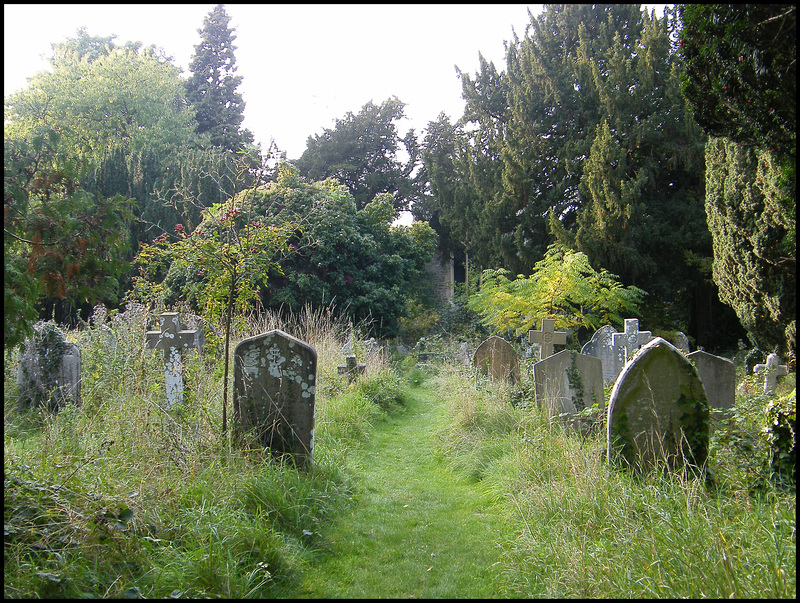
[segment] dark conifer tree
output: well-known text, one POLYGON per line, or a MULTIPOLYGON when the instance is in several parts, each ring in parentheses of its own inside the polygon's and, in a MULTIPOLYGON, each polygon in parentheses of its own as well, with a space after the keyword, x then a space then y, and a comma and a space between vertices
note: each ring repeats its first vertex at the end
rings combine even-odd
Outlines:
POLYGON ((226 12, 223 5, 218 5, 204 20, 203 28, 198 30, 202 40, 195 47, 195 53, 190 64, 191 76, 187 83, 187 99, 195 106, 198 134, 208 133, 213 145, 233 151, 238 151, 243 143, 253 143, 253 135, 248 129, 241 129, 245 104, 240 93, 236 91, 243 78, 234 74, 237 69, 233 42, 236 37, 233 30, 229 27, 230 17, 226 12))

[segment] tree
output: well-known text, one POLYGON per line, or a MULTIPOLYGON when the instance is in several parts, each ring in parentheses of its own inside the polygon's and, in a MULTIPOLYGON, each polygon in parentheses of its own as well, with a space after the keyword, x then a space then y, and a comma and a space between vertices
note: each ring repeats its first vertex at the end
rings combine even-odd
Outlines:
POLYGON ((796 156, 796 6, 769 4, 682 4, 677 6, 684 25, 680 35, 680 48, 686 71, 683 87, 684 94, 692 105, 695 119, 710 135, 727 137, 741 144, 755 145, 777 152, 781 157, 796 156))
POLYGON ((393 195, 395 210, 405 210, 416 195, 411 174, 414 168, 415 136, 399 139, 395 122, 403 118, 405 104, 393 96, 377 106, 371 101, 364 105, 357 115, 348 112, 344 118, 337 120, 334 129, 325 129, 321 135, 309 136, 307 146, 302 156, 294 162, 303 177, 311 181, 321 181, 333 177, 347 187, 355 200, 358 209, 363 209, 377 194, 386 193, 393 195), (412 158, 405 164, 399 160, 398 154, 401 141, 412 158))
MULTIPOLYGON (((39 72, 30 79, 28 87, 5 99, 5 129, 7 136, 29 141, 50 129, 59 133, 59 152, 83 167, 79 174, 81 187, 88 192, 108 198, 118 194, 136 201, 134 212, 137 217, 170 230, 181 219, 178 211, 164 205, 159 198, 158 189, 168 190, 181 172, 177 159, 185 157, 189 149, 200 147, 201 141, 193 132, 193 119, 184 92, 178 69, 156 49, 139 50, 136 43, 117 48, 108 38, 90 38, 79 31, 79 37, 53 47, 52 71, 39 72)), ((145 223, 135 223, 132 235, 134 243, 146 238, 145 223)))
POLYGON ((796 341, 796 247, 795 226, 796 182, 794 178, 786 179, 775 154, 768 151, 745 146, 724 138, 712 138, 707 145, 706 210, 709 227, 713 235, 714 253, 713 276, 719 287, 722 300, 733 308, 754 344, 765 351, 778 351, 785 355, 794 356, 796 341))
MULTIPOLYGON (((156 239, 152 245, 143 244, 136 258, 138 269, 129 298, 159 306, 174 304, 180 301, 192 303, 211 324, 222 324, 224 329, 224 360, 222 432, 227 432, 227 406, 231 331, 235 313, 240 316, 258 306, 260 289, 265 286, 271 271, 281 272, 280 260, 290 250, 287 241, 297 228, 293 223, 273 224, 254 214, 252 205, 247 198, 255 192, 251 190, 235 196, 222 204, 216 204, 203 212, 203 222, 189 235, 181 224, 175 226, 175 235, 171 241, 166 233, 156 239)), ((240 164, 240 173, 246 172, 248 167, 244 156, 240 164)))
POLYGON ((614 275, 604 270, 594 271, 585 254, 569 250, 559 245, 551 245, 542 260, 538 262, 529 276, 518 275, 516 279, 510 279, 508 270, 492 269, 483 271, 483 283, 478 293, 470 298, 468 307, 483 316, 483 322, 499 330, 514 329, 516 335, 524 334, 545 318, 555 318, 557 328, 575 329, 581 327, 595 330, 604 324, 622 325, 625 316, 637 314, 645 292, 635 287, 623 287, 614 275))
POLYGON ((713 274, 723 300, 733 308, 753 343, 766 350, 775 349, 794 356, 796 331, 796 7, 792 5, 678 5, 684 24, 680 36, 680 46, 687 69, 682 87, 700 124, 713 137, 706 147, 706 215, 714 246, 713 274))
POLYGON ((198 30, 202 40, 195 47, 195 52, 189 67, 191 76, 186 84, 186 95, 196 111, 196 131, 200 134, 208 133, 212 144, 234 152, 238 151, 243 143, 252 143, 254 139, 251 131, 241 129, 245 105, 241 94, 236 91, 243 78, 234 74, 237 69, 233 42, 236 37, 233 30, 229 27, 230 18, 222 5, 218 5, 204 19, 203 27, 198 30))
POLYGON ((114 299, 120 292, 120 279, 127 271, 127 263, 122 260, 128 248, 128 232, 132 216, 125 197, 104 198, 89 193, 78 186, 79 164, 72 162, 60 147, 60 136, 52 130, 46 130, 28 140, 4 136, 4 346, 13 347, 32 334, 32 325, 38 314, 36 306, 43 296, 63 300, 73 307, 81 303, 93 304, 101 300, 114 299))

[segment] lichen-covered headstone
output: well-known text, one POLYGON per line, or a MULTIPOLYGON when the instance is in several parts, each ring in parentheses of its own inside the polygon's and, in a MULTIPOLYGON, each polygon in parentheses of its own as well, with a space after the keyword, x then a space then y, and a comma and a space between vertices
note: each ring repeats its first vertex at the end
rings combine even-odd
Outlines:
POLYGON ((534 364, 533 368, 536 402, 548 411, 551 416, 557 416, 565 413, 573 415, 596 404, 602 409, 604 405, 604 396, 602 366, 600 359, 570 350, 564 350, 534 364))
POLYGON ((612 391, 608 408, 608 458, 612 463, 624 465, 637 469, 646 470, 662 462, 673 469, 688 465, 702 469, 707 459, 709 409, 705 390, 694 366, 677 348, 662 338, 655 338, 639 350, 621 371, 612 391))
POLYGON ((488 375, 490 379, 502 381, 509 380, 513 383, 519 383, 521 379, 519 362, 516 352, 509 342, 497 336, 491 336, 479 345, 473 356, 473 365, 480 371, 488 375))
POLYGON ((615 333, 612 337, 612 344, 617 353, 617 361, 619 365, 618 371, 624 366, 627 358, 629 356, 653 339, 651 331, 639 331, 639 319, 624 319, 624 332, 620 333, 615 333))
POLYGON ((691 350, 690 349, 690 344, 689 339, 687 335, 681 331, 675 332, 674 341, 675 346, 679 349, 685 354, 689 354, 691 350))
POLYGON ((61 409, 68 403, 78 404, 80 400, 81 366, 81 353, 76 344, 66 341, 63 333, 53 324, 39 321, 34 326, 34 336, 26 341, 20 356, 18 370, 18 391, 20 404, 29 408, 44 406, 53 412, 61 409))
POLYGON ((145 335, 146 346, 151 349, 158 349, 163 351, 165 363, 165 383, 167 403, 169 407, 182 403, 185 386, 185 379, 183 361, 183 355, 190 349, 201 349, 203 342, 202 330, 196 329, 182 329, 178 313, 172 312, 165 312, 160 315, 160 331, 148 331, 145 335))
POLYGON ((700 378, 704 386, 710 408, 715 409, 728 410, 733 407, 735 400, 735 367, 731 360, 710 354, 704 351, 698 350, 687 355, 688 359, 694 363, 700 378))
POLYGON ((613 337, 615 330, 613 326, 609 325, 605 325, 596 331, 591 340, 584 345, 581 350, 581 354, 596 357, 602 362, 603 378, 606 383, 613 383, 622 367, 618 360, 618 355, 613 346, 613 337))
POLYGON ((261 335, 243 340, 236 348, 234 354, 234 387, 233 402, 234 430, 240 440, 252 434, 261 445, 278 457, 291 456, 299 469, 310 467, 313 456, 317 354, 312 346, 279 330, 274 330, 261 335))

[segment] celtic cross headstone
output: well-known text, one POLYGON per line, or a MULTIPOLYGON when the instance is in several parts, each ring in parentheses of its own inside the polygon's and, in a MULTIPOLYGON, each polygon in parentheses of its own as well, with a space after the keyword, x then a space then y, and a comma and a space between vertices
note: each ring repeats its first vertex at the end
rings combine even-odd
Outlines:
POLYGON ((555 331, 555 319, 543 319, 542 322, 541 330, 529 330, 528 335, 529 343, 536 343, 540 344, 540 360, 543 360, 552 355, 554 351, 554 345, 566 345, 566 341, 567 331, 555 331))

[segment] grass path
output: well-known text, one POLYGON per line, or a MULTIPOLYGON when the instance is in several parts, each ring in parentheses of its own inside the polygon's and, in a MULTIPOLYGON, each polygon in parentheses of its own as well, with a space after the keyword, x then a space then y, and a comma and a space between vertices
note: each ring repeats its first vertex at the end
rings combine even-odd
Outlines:
POLYGON ((354 456, 353 465, 357 485, 353 502, 324 534, 325 550, 304 573, 296 596, 319 598, 482 598, 507 596, 500 563, 502 552, 498 546, 508 532, 499 505, 477 485, 453 474, 435 452, 435 432, 446 424, 446 409, 435 393, 423 387, 413 390, 407 409, 375 427, 372 439, 354 456))

